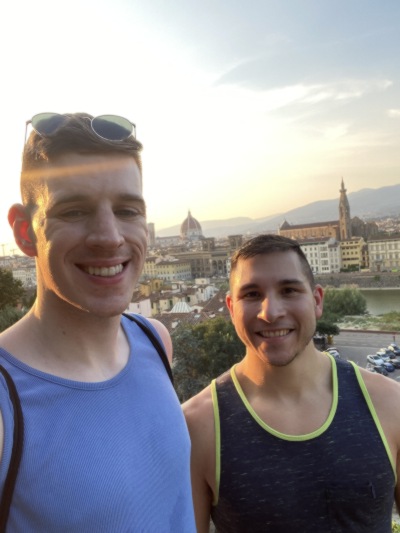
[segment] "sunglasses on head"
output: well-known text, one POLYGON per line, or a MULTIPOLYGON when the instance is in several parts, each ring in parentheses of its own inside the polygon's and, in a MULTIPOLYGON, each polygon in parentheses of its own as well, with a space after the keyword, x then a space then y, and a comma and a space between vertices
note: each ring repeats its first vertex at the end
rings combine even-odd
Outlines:
MULTIPOLYGON (((100 138, 112 141, 121 141, 125 140, 132 135, 136 138, 136 126, 126 118, 115 115, 102 115, 94 118, 86 117, 90 122, 92 130, 100 138)), ((26 122, 25 141, 26 142, 28 124, 31 124, 36 133, 44 137, 52 135, 67 122, 69 117, 66 115, 55 113, 41 113, 36 115, 26 122)))

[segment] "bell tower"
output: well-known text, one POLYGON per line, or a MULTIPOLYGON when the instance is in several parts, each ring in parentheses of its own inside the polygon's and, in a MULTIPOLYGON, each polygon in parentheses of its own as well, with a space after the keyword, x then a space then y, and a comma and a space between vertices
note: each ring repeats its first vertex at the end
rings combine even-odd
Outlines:
POLYGON ((352 236, 351 225, 350 208, 346 193, 347 190, 345 188, 343 178, 342 179, 340 192, 339 211, 339 220, 340 240, 344 240, 351 239, 352 236))

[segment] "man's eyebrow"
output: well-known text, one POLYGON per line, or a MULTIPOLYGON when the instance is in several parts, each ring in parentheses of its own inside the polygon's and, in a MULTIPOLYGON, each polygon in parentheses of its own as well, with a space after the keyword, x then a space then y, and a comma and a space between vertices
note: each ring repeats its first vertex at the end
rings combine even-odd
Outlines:
POLYGON ((55 206, 66 203, 70 203, 84 201, 91 197, 90 196, 82 194, 73 194, 69 195, 62 195, 53 197, 54 200, 51 205, 55 206))
POLYGON ((143 204, 143 206, 146 206, 146 203, 143 197, 144 196, 139 195, 129 194, 124 194, 117 196, 118 201, 119 200, 131 202, 135 202, 143 204))
MULTIPOLYGON (((282 286, 291 285, 295 285, 302 286, 306 283, 305 282, 297 278, 289 278, 281 280, 278 281, 278 285, 282 286)), ((239 291, 243 291, 250 290, 259 289, 260 285, 256 283, 251 282, 253 283, 248 283, 243 285, 239 287, 239 291)))
POLYGON ((284 279, 279 281, 279 285, 304 285, 304 281, 297 278, 287 278, 289 279, 284 279))
POLYGON ((249 284, 245 284, 239 287, 239 291, 244 291, 248 290, 257 289, 259 288, 259 285, 255 283, 247 283, 249 284))
POLYGON ((143 197, 144 196, 139 195, 129 194, 124 194, 117 197, 117 200, 138 205, 139 205, 145 216, 147 212, 147 205, 143 197))
MULTIPOLYGON (((78 193, 79 194, 62 195, 54 198, 54 203, 51 205, 54 206, 66 203, 70 203, 86 201, 93 197, 90 195, 78 193)), ((138 203, 145 207, 146 205, 144 198, 140 195, 126 193, 126 194, 117 195, 115 198, 112 198, 113 201, 121 202, 138 203)))

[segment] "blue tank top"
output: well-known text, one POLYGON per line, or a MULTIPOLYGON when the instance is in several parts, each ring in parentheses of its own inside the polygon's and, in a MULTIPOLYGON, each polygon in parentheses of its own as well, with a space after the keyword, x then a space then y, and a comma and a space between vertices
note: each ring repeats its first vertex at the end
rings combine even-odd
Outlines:
MULTIPOLYGON (((122 324, 127 335, 131 349, 128 363, 118 375, 107 381, 92 383, 71 381, 38 371, 24 364, 0 348, 0 361, 14 379, 21 401, 25 425, 23 454, 6 531, 17 533, 195 533, 195 528, 190 481, 190 440, 180 404, 159 356, 146 336, 137 325, 122 316, 122 324)), ((13 425, 12 410, 4 380, 0 375, 0 402, 5 430, 3 457, 0 467, 0 489, 2 490, 11 454, 13 425)))
POLYGON ((395 483, 395 468, 390 451, 359 370, 354 364, 332 358, 333 400, 329 416, 321 428, 307 435, 291 436, 277 432, 262 421, 250 406, 232 369, 212 383, 212 389, 216 426, 218 499, 212 508, 212 518, 219 533, 390 533, 395 483))

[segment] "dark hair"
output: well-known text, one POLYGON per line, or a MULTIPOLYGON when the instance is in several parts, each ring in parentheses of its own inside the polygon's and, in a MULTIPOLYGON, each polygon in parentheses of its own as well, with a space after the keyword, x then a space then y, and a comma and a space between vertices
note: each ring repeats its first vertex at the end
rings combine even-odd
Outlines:
POLYGON ((239 260, 245 260, 257 256, 277 252, 286 252, 291 251, 295 252, 298 256, 302 265, 302 269, 313 289, 315 285, 315 281, 313 273, 306 257, 299 244, 296 240, 273 234, 264 234, 255 237, 247 241, 238 249, 234 252, 231 258, 231 280, 232 278, 232 273, 236 270, 239 260))
POLYGON ((38 171, 48 164, 52 164, 57 158, 68 153, 87 154, 123 154, 132 155, 142 173, 142 165, 141 158, 142 144, 132 136, 122 141, 111 141, 100 137, 92 131, 90 119, 94 118, 87 113, 64 114, 67 119, 55 132, 47 136, 42 136, 33 130, 23 150, 21 177, 21 193, 24 204, 32 203, 35 196, 34 192, 40 175, 38 171))

